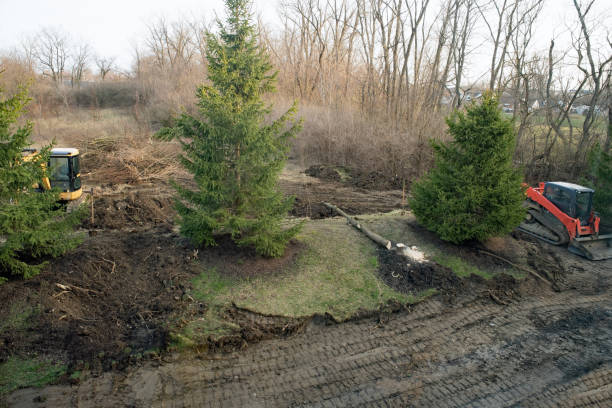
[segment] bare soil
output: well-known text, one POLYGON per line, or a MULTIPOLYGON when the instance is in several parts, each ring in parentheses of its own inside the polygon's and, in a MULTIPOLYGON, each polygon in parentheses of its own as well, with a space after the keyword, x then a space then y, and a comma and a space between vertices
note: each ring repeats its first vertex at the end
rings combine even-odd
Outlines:
MULTIPOLYGON (((466 300, 451 305, 438 298, 416 305, 410 310, 391 315, 384 321, 371 318, 331 326, 313 321, 298 334, 286 339, 268 340, 229 354, 169 355, 161 362, 149 362, 125 372, 109 372, 101 376, 90 378, 75 386, 64 385, 15 391, 7 401, 14 406, 36 406, 35 401, 44 401, 47 406, 72 406, 89 407, 112 406, 188 406, 271 407, 302 406, 363 407, 456 407, 460 406, 513 407, 563 406, 568 407, 603 407, 612 404, 612 299, 609 292, 593 295, 585 295, 575 290, 557 292, 531 281, 522 296, 505 305, 483 300, 466 300)), ((594 264, 594 278, 600 273, 608 283, 612 274, 609 262, 594 264)), ((565 276, 569 283, 584 278, 571 273, 565 276)))
MULTIPOLYGON (((292 244, 284 258, 269 262, 233 245, 228 239, 221 239, 219 247, 196 250, 173 230, 171 190, 167 185, 115 185, 100 187, 95 201, 96 219, 83 225, 92 232, 81 247, 52 263, 41 275, 28 281, 12 281, 0 287, 0 320, 5 318, 14 302, 38 306, 32 329, 5 334, 0 339, 0 362, 12 353, 49 355, 68 361, 72 370, 83 369, 91 374, 79 383, 16 391, 5 399, 9 406, 221 406, 318 406, 356 407, 361 406, 599 406, 612 406, 612 261, 591 262, 516 232, 509 240, 478 245, 455 246, 436 241, 437 237, 423 229, 420 235, 449 253, 486 268, 504 268, 504 262, 482 253, 484 249, 531 268, 555 282, 553 287, 527 276, 522 282, 501 273, 489 281, 475 276, 462 280, 441 265, 414 266, 386 251, 379 254, 381 278, 391 286, 408 294, 435 287, 440 293, 432 299, 382 318, 380 314, 337 325, 323 315, 299 320, 267 316, 236 308, 228 310, 226 318, 240 325, 242 331, 209 346, 207 353, 191 355, 165 352, 168 326, 188 314, 204 313, 208 306, 190 297, 190 281, 203 265, 221 264, 234 277, 276 273, 300 254, 300 244, 292 244)), ((292 163, 279 182, 282 191, 298 196, 294 215, 318 218, 332 215, 320 203, 329 201, 352 214, 383 212, 402 207, 402 191, 370 191, 338 181, 326 181, 306 175, 292 163)), ((408 223, 405 228, 421 228, 408 223)))
POLYGON ((343 166, 317 165, 313 165, 305 170, 305 174, 314 177, 327 181, 332 181, 341 182, 346 185, 369 190, 377 190, 381 191, 398 190, 402 190, 402 184, 401 179, 393 175, 387 175, 378 171, 370 172, 366 172, 362 170, 343 166))
POLYGON ((35 306, 39 312, 32 317, 32 327, 25 331, 7 332, 0 341, 3 345, 0 358, 4 360, 10 353, 54 355, 67 362, 71 369, 81 369, 86 362, 94 368, 103 369, 125 366, 133 356, 149 350, 164 350, 167 340, 167 326, 185 306, 185 297, 190 278, 196 273, 192 259, 193 249, 168 228, 161 227, 138 233, 116 232, 99 232, 89 238, 77 249, 55 261, 40 275, 28 281, 14 281, 0 287, 0 302, 4 305, 24 301, 35 306))
POLYGON ((291 214, 295 216, 317 219, 333 216, 332 212, 321 203, 330 202, 342 209, 349 214, 383 213, 402 208, 402 191, 392 189, 388 190, 369 190, 337 181, 331 181, 314 177, 307 175, 296 163, 289 163, 281 176, 279 184, 281 190, 285 193, 297 197, 291 214))
POLYGON ((513 276, 502 273, 498 274, 487 280, 476 275, 471 275, 466 278, 460 278, 450 269, 432 261, 422 262, 414 262, 394 252, 383 249, 378 249, 379 269, 379 275, 386 284, 403 293, 415 294, 428 289, 435 289, 441 300, 452 303, 465 300, 470 297, 492 300, 501 304, 506 304, 518 295, 519 282, 513 276))

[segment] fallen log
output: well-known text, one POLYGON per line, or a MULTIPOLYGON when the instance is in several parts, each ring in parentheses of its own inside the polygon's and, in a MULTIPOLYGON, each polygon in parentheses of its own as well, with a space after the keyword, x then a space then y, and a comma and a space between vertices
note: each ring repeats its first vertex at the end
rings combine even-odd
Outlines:
POLYGON ((324 202, 323 204, 327 207, 336 212, 347 219, 348 223, 357 229, 362 232, 369 238, 376 243, 384 247, 388 250, 391 250, 392 246, 392 242, 373 232, 364 226, 359 223, 343 211, 337 207, 329 203, 324 202))

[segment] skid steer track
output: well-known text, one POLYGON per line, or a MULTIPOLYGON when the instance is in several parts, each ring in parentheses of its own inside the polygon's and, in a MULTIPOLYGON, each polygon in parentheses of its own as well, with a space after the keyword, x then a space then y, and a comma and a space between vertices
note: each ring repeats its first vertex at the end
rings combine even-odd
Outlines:
POLYGON ((565 228, 561 222, 555 218, 543 214, 536 209, 532 208, 528 210, 528 219, 524 221, 519 225, 518 229, 537 238, 554 245, 563 245, 569 243, 569 237, 565 228))

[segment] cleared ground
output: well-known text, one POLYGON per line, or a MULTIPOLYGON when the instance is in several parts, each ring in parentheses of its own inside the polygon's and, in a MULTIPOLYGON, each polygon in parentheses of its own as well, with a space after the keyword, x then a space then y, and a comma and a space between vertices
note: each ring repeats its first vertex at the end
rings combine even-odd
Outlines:
POLYGON ((292 406, 326 407, 393 406, 467 407, 530 406, 606 407, 612 405, 612 296, 609 291, 612 275, 611 262, 599 263, 588 273, 580 273, 580 260, 558 253, 576 273, 566 275, 567 290, 556 292, 533 282, 525 282, 521 289, 521 297, 507 305, 499 305, 467 294, 452 305, 436 299, 419 304, 411 310, 386 317, 328 326, 312 322, 305 332, 284 340, 265 341, 245 350, 222 355, 171 356, 162 363, 150 363, 125 373, 108 373, 75 386, 55 386, 42 389, 19 390, 11 395, 8 402, 16 406, 71 406, 90 407, 111 406, 160 407, 215 406, 283 407, 292 406))
MULTIPOLYGON (((402 212, 385 216, 362 216, 359 220, 389 238, 418 246, 445 267, 422 274, 398 274, 381 263, 381 279, 397 291, 438 287, 436 296, 397 313, 379 312, 337 325, 333 319, 346 317, 342 308, 327 316, 318 309, 327 299, 314 305, 297 302, 287 309, 287 315, 317 315, 302 319, 263 315, 278 307, 273 288, 256 284, 259 276, 283 281, 291 276, 274 276, 274 270, 300 270, 299 254, 309 253, 295 245, 277 265, 264 264, 224 244, 213 250, 196 252, 168 225, 172 217, 170 191, 165 185, 101 185, 96 202, 96 217, 89 240, 77 252, 89 267, 71 262, 69 257, 54 263, 56 273, 25 282, 13 282, 0 289, 5 304, 20 298, 34 305, 34 296, 46 293, 49 304, 26 315, 8 310, 13 327, 25 327, 29 317, 42 311, 50 323, 41 322, 60 350, 84 360, 104 349, 99 366, 78 365, 90 374, 62 380, 64 385, 16 390, 5 399, 8 406, 161 406, 333 406, 344 407, 367 406, 611 406, 612 398, 612 261, 591 262, 521 235, 489 243, 486 247, 445 245, 402 212), (183 319, 185 309, 204 317, 214 303, 198 300, 198 288, 206 295, 210 281, 199 281, 199 262, 221 262, 213 270, 241 280, 250 272, 256 285, 229 287, 223 302, 235 304, 222 317, 239 332, 227 338, 228 344, 207 348, 205 352, 157 353, 139 359, 138 355, 165 346, 165 321, 183 319), (483 250, 494 252, 555 281, 552 287, 500 260, 486 255, 483 250), (63 293, 54 281, 82 288, 63 293), (91 280, 75 280, 78 271, 89 275, 91 280), (244 308, 253 304, 260 314, 244 308), (227 353, 214 353, 210 350, 232 350, 227 353), (102 343, 91 343, 91 338, 102 339, 102 343), (485 280, 497 275, 511 277, 485 280)), ((282 175, 281 188, 299 197, 295 215, 319 218, 331 215, 319 203, 326 200, 357 215, 401 208, 402 191, 370 191, 347 184, 308 177, 294 164, 282 175)), ((363 259, 347 251, 336 258, 352 257, 353 269, 372 269, 369 259, 377 259, 373 246, 340 219, 319 221, 329 226, 318 236, 307 228, 301 240, 325 246, 325 239, 342 240, 344 249, 353 242, 363 259)), ((362 300, 371 308, 383 291, 371 285, 362 300)), ((308 276, 297 282, 283 297, 299 297, 308 276)), ((18 339, 6 338, 4 344, 17 344, 18 339)), ((319 252, 329 259, 335 255, 319 252)))

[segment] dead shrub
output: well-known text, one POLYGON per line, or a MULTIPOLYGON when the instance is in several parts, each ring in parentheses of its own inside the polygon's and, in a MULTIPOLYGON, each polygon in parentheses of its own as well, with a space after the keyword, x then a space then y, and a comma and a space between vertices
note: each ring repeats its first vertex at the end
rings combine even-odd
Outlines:
MULTIPOLYGON (((445 125, 442 113, 431 113, 423 114, 412 123, 404 123, 396 124, 381 115, 369 117, 350 107, 344 108, 307 105, 299 107, 299 115, 304 119, 304 126, 294 143, 292 155, 304 165, 317 164, 326 164, 344 166, 368 173, 381 172, 390 180, 400 180, 408 185, 427 171, 432 165, 432 152, 429 139, 445 139, 445 125)), ((277 102, 279 110, 287 103, 277 102)))
POLYGON ((114 109, 62 109, 61 115, 38 119, 35 123, 35 132, 34 139, 37 144, 46 144, 55 138, 57 147, 77 147, 81 153, 82 172, 85 183, 97 185, 116 184, 137 184, 164 181, 174 178, 184 177, 184 173, 175 157, 181 149, 177 143, 162 143, 151 139, 152 130, 149 126, 136 120, 130 111, 114 109))

